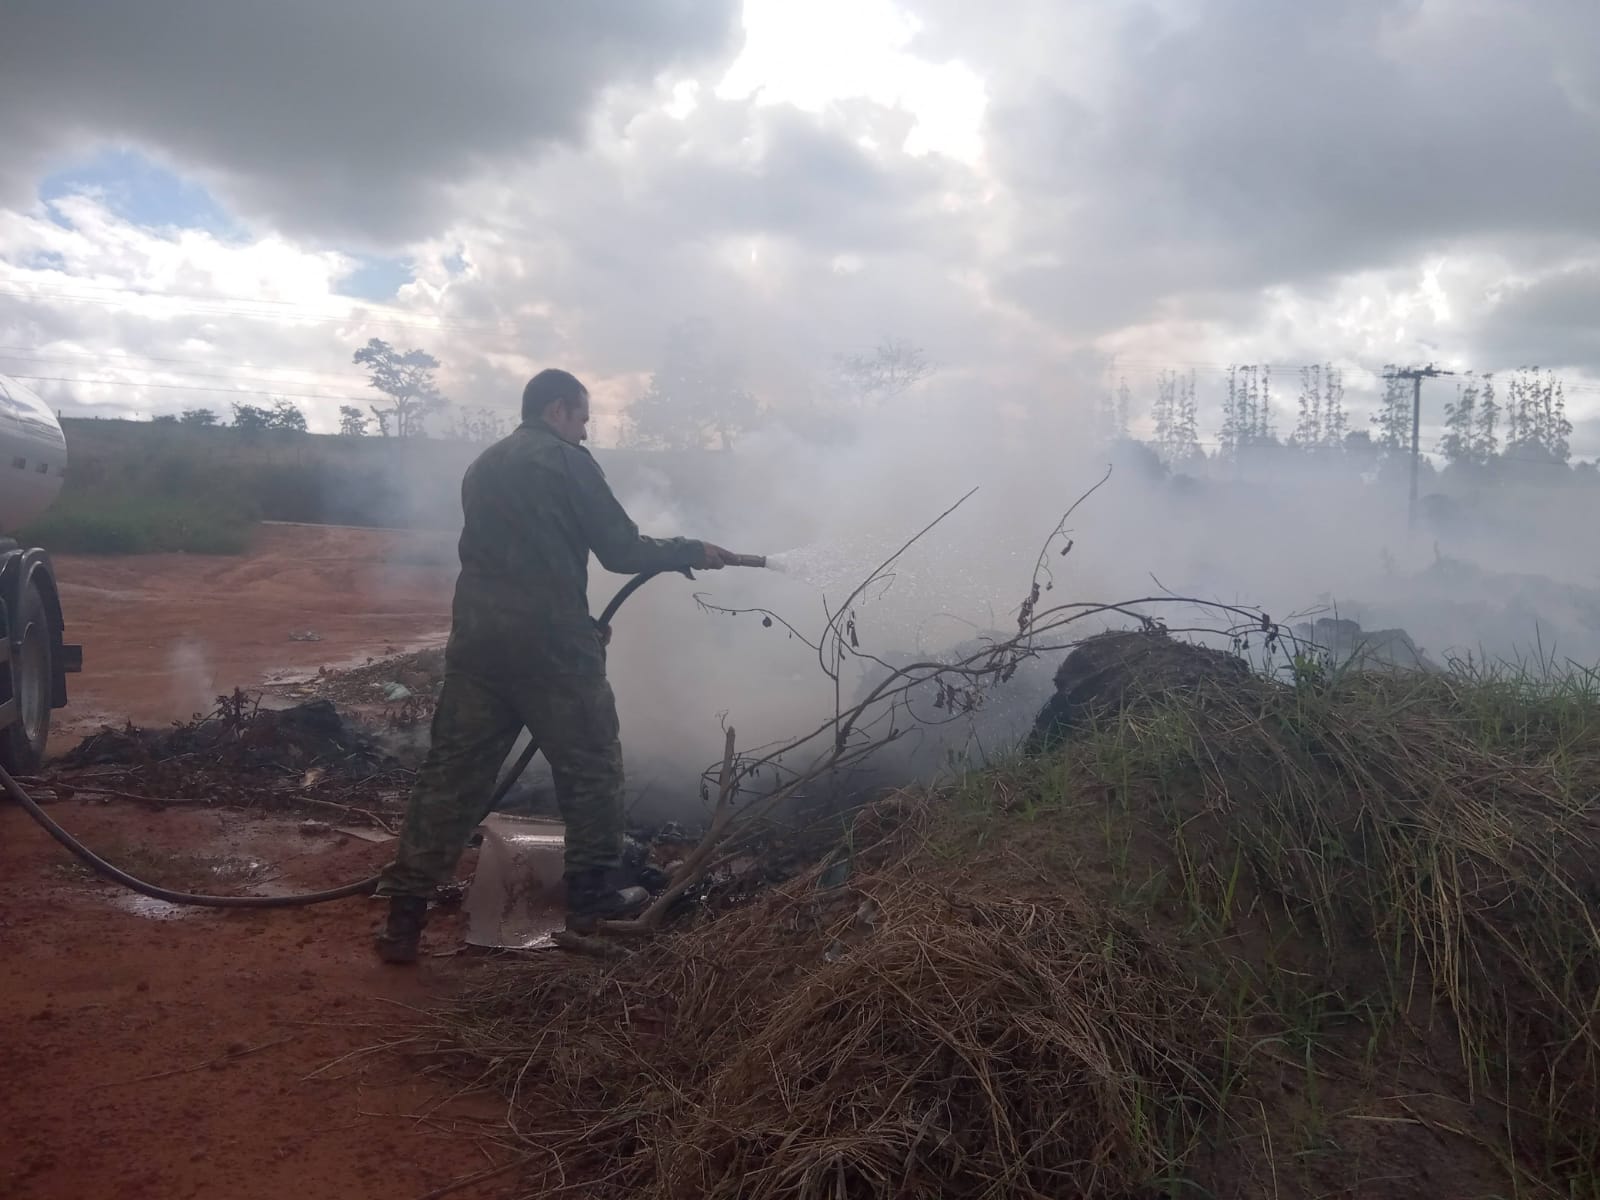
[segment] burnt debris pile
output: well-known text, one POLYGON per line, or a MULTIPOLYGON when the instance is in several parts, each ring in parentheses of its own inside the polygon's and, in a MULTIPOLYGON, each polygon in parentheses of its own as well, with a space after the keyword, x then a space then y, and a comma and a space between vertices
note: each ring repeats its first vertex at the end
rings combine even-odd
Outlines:
POLYGON ((1053 676, 1054 692, 1036 715, 1025 748, 1034 754, 1057 746, 1073 729, 1092 725, 1095 721, 1197 696, 1205 686, 1238 685, 1250 677, 1250 668, 1235 655, 1176 639, 1156 630, 1110 631, 1087 638, 1065 657, 1053 676))
POLYGON ((429 713, 443 683, 444 671, 444 649, 438 647, 370 659, 364 664, 340 670, 323 670, 309 680, 284 689, 292 696, 328 699, 347 709, 371 709, 397 710, 410 701, 426 707, 429 713))
POLYGON ((219 698, 213 711, 165 728, 111 727, 89 736, 55 763, 51 782, 61 794, 74 791, 148 801, 156 806, 176 802, 258 809, 307 810, 326 816, 338 813, 361 822, 387 827, 403 806, 415 764, 389 749, 394 739, 383 729, 369 728, 343 715, 330 700, 318 699, 281 708, 262 707, 261 698, 239 691, 219 698))
POLYGON ((180 760, 249 772, 324 768, 357 779, 388 772, 401 765, 370 734, 343 718, 333 702, 322 698, 280 709, 262 708, 259 699, 236 690, 232 695, 219 697, 212 712, 164 729, 146 729, 129 724, 121 729, 107 729, 85 739, 60 760, 68 768, 113 764, 155 764, 180 760))

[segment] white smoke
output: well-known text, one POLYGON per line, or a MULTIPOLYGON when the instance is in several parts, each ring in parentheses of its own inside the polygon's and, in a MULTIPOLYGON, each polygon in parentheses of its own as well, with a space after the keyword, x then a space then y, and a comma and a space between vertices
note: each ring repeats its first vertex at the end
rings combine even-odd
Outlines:
POLYGON ((166 698, 171 711, 185 713, 197 713, 209 711, 218 693, 216 672, 204 643, 190 638, 182 638, 174 645, 167 656, 166 673, 166 698))
MULTIPOLYGON (((854 603, 854 625, 865 653, 939 655, 970 639, 1012 631, 1042 545, 1067 507, 1114 469, 1070 520, 1071 553, 1049 557, 1050 602, 1114 602, 1170 594, 1264 609, 1279 621, 1327 611, 1374 628, 1403 627, 1433 660, 1466 653, 1514 658, 1550 651, 1600 661, 1600 601, 1594 594, 1600 489, 1565 488, 1559 512, 1502 491, 1488 510, 1441 522, 1431 501, 1410 526, 1404 472, 1365 482, 1347 469, 1319 468, 1295 454, 1188 478, 1168 472, 1136 446, 1108 447, 1089 434, 1092 403, 1065 395, 1000 405, 974 395, 967 380, 939 380, 852 419, 849 437, 810 441, 775 423, 744 437, 733 451, 657 456, 599 448, 595 452, 623 503, 646 534, 706 538, 735 551, 773 555, 784 570, 730 569, 654 579, 631 598, 615 619, 609 659, 636 818, 696 816, 702 772, 719 758, 724 724, 733 725, 745 750, 813 730, 857 693, 865 667, 849 662, 836 691, 811 648, 785 630, 784 621, 813 639, 858 583, 960 497, 972 495, 901 554, 887 580, 854 603), (696 597, 721 610, 770 609, 781 621, 707 610, 696 597)), ((1018 736, 1054 662, 1018 682, 1001 732, 1018 736)), ((597 614, 626 579, 593 565, 590 576, 590 608, 597 614)), ((1194 611, 1152 608, 1181 625, 1194 611)), ((997 750, 991 725, 984 749, 997 750)))

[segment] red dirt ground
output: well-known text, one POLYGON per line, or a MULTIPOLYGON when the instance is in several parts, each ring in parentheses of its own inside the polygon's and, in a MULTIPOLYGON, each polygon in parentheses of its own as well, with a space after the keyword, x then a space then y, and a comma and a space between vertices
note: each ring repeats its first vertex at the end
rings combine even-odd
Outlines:
POLYGON ((55 558, 69 640, 84 645, 85 673, 69 678, 70 707, 56 712, 52 750, 63 751, 104 723, 164 724, 209 709, 218 694, 278 676, 361 662, 368 656, 440 642, 448 626, 455 567, 453 539, 444 535, 290 525, 261 526, 250 554, 238 558, 172 554, 110 558, 61 555, 55 558), (294 640, 310 632, 318 641, 294 640))
MULTIPOLYGON (((405 1029, 407 1010, 446 993, 483 959, 435 954, 413 969, 381 967, 369 949, 379 904, 361 900, 273 912, 163 911, 85 876, 17 807, 0 804, 0 1061, 0 1195, 15 1199, 176 1200, 191 1197, 408 1200, 505 1160, 490 1141, 500 1109, 486 1097, 458 1097, 396 1049, 357 1053, 405 1029)), ((392 535, 282 527, 264 530, 257 552, 243 558, 58 559, 70 632, 85 645, 86 673, 74 679, 73 730, 129 715, 144 723, 187 717, 217 691, 251 685, 276 668, 308 668, 438 638, 444 627, 451 576, 449 569, 382 566, 400 540, 392 535), (173 655, 187 643, 210 678, 190 681, 173 655), (290 632, 319 632, 321 643, 291 642, 290 632)), ((262 858, 274 864, 273 886, 297 890, 360 877, 382 865, 388 847, 335 835, 303 836, 291 819, 254 819, 229 811, 166 810, 73 800, 52 805, 57 820, 109 855, 222 854, 262 858)), ((458 923, 445 919, 430 929, 425 950, 454 950, 458 923)), ((503 1195, 510 1175, 450 1192, 468 1198, 503 1195)))

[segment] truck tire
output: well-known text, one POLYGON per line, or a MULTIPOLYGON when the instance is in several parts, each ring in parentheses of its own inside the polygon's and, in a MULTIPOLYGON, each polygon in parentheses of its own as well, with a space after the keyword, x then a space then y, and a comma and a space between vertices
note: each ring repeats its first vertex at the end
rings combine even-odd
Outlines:
POLYGON ((52 705, 52 638, 46 606, 36 586, 30 582, 25 586, 19 610, 13 614, 10 627, 11 659, 3 668, 5 678, 0 681, 0 701, 14 699, 16 703, 16 717, 0 734, 0 763, 12 775, 34 773, 43 760, 50 729, 52 705))

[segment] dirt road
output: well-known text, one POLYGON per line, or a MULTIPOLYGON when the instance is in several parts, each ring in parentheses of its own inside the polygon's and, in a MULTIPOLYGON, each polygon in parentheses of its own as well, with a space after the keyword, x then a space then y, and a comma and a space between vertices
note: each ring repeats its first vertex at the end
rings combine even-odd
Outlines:
MULTIPOLYGON (((14 806, 0 805, 0 1058, 0 1195, 25 1200, 66 1197, 155 1200, 195 1197, 408 1200, 502 1161, 501 1152, 482 1138, 500 1111, 487 1099, 459 1099, 397 1049, 361 1052, 393 1036, 411 1010, 446 992, 484 961, 466 956, 429 956, 415 969, 381 968, 368 941, 381 909, 370 900, 264 913, 175 910, 141 901, 88 877, 14 806)), ((214 695, 281 670, 310 669, 440 637, 452 578, 448 568, 393 561, 417 548, 392 535, 269 527, 254 554, 234 560, 179 556, 58 560, 71 634, 85 644, 86 673, 74 680, 74 707, 54 746, 103 720, 154 722, 186 717, 214 695), (290 640, 309 629, 321 642, 290 640)), ((202 872, 240 862, 264 864, 272 887, 298 890, 363 876, 384 862, 389 847, 335 835, 306 836, 293 819, 248 819, 236 812, 171 809, 156 814, 131 803, 54 803, 55 818, 116 861, 202 872)), ((436 922, 425 949, 450 950, 458 926, 436 922)), ((504 1194, 508 1176, 450 1193, 479 1198, 504 1194)))
POLYGON ((124 557, 57 556, 55 561, 70 640, 84 645, 85 673, 68 680, 72 705, 56 713, 52 750, 63 750, 104 723, 162 724, 208 709, 218 694, 276 677, 363 661, 366 656, 440 642, 447 630, 455 567, 453 538, 437 535, 269 524, 260 528, 251 552, 242 558, 171 554, 124 557))

